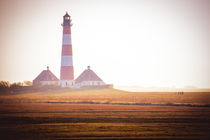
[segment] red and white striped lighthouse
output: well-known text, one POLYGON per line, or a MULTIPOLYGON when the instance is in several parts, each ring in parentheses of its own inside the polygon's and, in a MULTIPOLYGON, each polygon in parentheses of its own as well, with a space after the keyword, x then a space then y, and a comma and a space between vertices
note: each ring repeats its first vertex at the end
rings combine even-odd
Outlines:
POLYGON ((67 12, 63 17, 63 25, 62 23, 63 28, 63 32, 62 47, 61 67, 60 74, 60 86, 65 87, 74 87, 74 70, 73 66, 72 51, 71 33, 71 21, 70 17, 67 12))

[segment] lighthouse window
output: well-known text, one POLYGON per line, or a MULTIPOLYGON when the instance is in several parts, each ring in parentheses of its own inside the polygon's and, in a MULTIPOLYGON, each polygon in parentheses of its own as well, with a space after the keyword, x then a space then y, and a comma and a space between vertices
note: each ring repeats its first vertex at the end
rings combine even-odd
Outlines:
POLYGON ((66 20, 69 20, 69 17, 65 17, 66 20))

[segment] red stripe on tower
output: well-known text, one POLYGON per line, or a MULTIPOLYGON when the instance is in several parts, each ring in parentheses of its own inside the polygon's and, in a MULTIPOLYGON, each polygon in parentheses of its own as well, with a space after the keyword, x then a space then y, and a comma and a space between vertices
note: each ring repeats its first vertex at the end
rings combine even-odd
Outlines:
POLYGON ((62 56, 69 55, 73 56, 72 55, 72 46, 70 45, 63 45, 62 48, 62 56))
POLYGON ((62 49, 61 65, 60 76, 60 86, 65 87, 74 87, 74 70, 73 66, 72 51, 71 33, 71 21, 70 17, 67 12, 63 17, 63 25, 62 23, 63 28, 63 32, 62 49))

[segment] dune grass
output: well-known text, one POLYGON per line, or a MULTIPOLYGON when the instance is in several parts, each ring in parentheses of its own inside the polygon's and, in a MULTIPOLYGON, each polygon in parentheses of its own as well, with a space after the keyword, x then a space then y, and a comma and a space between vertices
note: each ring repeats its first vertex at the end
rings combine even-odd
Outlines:
POLYGON ((181 105, 210 105, 210 93, 208 92, 186 92, 182 95, 176 93, 178 92, 130 92, 113 89, 95 89, 93 90, 75 90, 69 91, 65 90, 61 91, 52 91, 54 90, 49 91, 33 93, 28 93, 8 95, 0 95, 0 102, 3 103, 85 103, 118 104, 154 104, 181 105))
POLYGON ((27 93, 8 95, 0 95, 0 130, 2 139, 35 139, 39 140, 46 139, 90 139, 94 140, 103 139, 182 139, 205 139, 209 138, 210 124, 210 107, 200 107, 196 106, 192 107, 189 105, 205 105, 210 104, 210 93, 198 92, 185 92, 182 96, 174 92, 129 92, 113 89, 97 89, 99 90, 54 91, 31 93, 27 93), (180 104, 183 106, 174 106, 171 104, 180 104), (148 106, 138 104, 149 104, 148 106))
POLYGON ((166 139, 207 139, 209 136, 210 126, 209 128, 210 120, 210 108, 198 107, 157 106, 150 106, 128 105, 91 104, 70 104, 48 103, 26 103, 24 104, 2 104, 0 107, 0 123, 1 139, 34 139, 38 140, 47 139, 90 139, 94 140, 103 139, 166 139))

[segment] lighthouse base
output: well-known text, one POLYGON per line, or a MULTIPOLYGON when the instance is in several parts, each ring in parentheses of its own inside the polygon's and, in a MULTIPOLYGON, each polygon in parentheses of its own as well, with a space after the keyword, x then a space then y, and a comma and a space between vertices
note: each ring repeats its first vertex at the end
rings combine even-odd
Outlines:
POLYGON ((67 87, 74 88, 75 87, 75 83, 74 80, 60 80, 59 83, 60 86, 63 87, 67 87))

